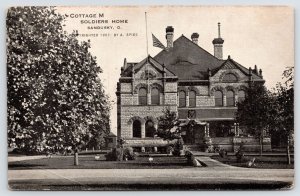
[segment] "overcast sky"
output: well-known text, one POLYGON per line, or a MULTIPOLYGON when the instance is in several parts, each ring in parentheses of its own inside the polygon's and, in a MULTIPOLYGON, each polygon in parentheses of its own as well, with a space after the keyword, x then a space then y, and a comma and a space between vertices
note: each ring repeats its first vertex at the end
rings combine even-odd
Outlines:
POLYGON ((263 76, 266 81, 266 86, 270 89, 274 87, 278 81, 281 81, 282 73, 286 66, 294 66, 294 15, 293 10, 289 7, 276 7, 272 6, 256 7, 217 7, 213 6, 191 7, 97 7, 59 7, 57 12, 68 15, 65 28, 70 34, 74 29, 78 30, 79 34, 98 34, 98 37, 84 37, 78 36, 80 40, 91 40, 91 51, 94 56, 97 56, 98 63, 103 70, 101 77, 107 93, 110 97, 111 101, 115 101, 111 114, 112 132, 116 133, 116 86, 120 73, 120 69, 123 64, 124 58, 129 62, 138 62, 147 56, 146 43, 145 14, 147 11, 149 54, 154 57, 161 49, 153 47, 151 33, 153 33, 162 43, 166 45, 165 34, 165 28, 170 25, 174 27, 174 41, 183 34, 189 38, 194 31, 200 35, 199 40, 199 45, 206 50, 213 54, 213 48, 212 41, 217 35, 217 23, 221 22, 221 36, 225 41, 223 47, 223 56, 225 59, 229 55, 236 61, 246 67, 254 67, 255 64, 263 70, 263 76), (100 24, 81 24, 82 20, 90 22, 93 20, 102 20, 100 24), (112 20, 127 20, 127 23, 112 23, 112 20), (111 28, 111 26, 115 29, 87 29, 91 27, 111 28), (90 18, 83 14, 97 14, 90 18), (137 36, 126 36, 126 33, 137 34, 137 36), (114 34, 120 35, 114 38, 114 34), (103 20, 108 20, 106 24, 103 20), (110 34, 109 37, 103 35, 110 34))

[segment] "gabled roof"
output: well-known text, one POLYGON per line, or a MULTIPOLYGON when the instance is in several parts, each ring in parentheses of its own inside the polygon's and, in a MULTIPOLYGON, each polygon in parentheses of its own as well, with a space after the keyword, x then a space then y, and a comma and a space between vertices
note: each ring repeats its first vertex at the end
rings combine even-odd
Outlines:
MULTIPOLYGON (((164 64, 168 69, 178 76, 179 81, 182 80, 208 80, 208 69, 212 70, 213 74, 223 66, 226 62, 230 61, 239 69, 248 76, 248 69, 231 59, 223 60, 217 58, 201 47, 193 42, 189 39, 183 35, 176 40, 175 40, 173 44, 173 48, 171 48, 167 51, 163 50, 154 57, 160 64, 164 64)), ((253 72, 253 79, 260 79, 262 78, 253 72)))
POLYGON ((161 64, 165 64, 167 68, 178 76, 179 80, 199 80, 208 79, 208 73, 207 71, 209 67, 211 70, 216 68, 223 64, 224 60, 220 60, 187 38, 183 35, 176 40, 175 40, 173 44, 173 48, 171 48, 167 51, 163 50, 153 58, 161 64))
POLYGON ((122 76, 131 76, 132 72, 132 68, 134 67, 135 74, 136 73, 144 66, 148 63, 154 67, 157 71, 162 73, 164 71, 166 72, 166 76, 172 76, 177 77, 176 75, 165 67, 165 71, 164 68, 164 66, 158 62, 153 58, 149 55, 149 56, 141 61, 142 62, 136 63, 126 63, 128 64, 127 68, 123 71, 122 76))
MULTIPOLYGON (((238 69, 247 76, 249 75, 249 70, 237 62, 230 58, 230 56, 227 57, 229 58, 225 60, 222 65, 212 70, 212 75, 216 74, 219 70, 225 68, 225 67, 232 68, 236 68, 238 69)), ((256 80, 262 79, 261 76, 258 75, 258 73, 255 73, 253 70, 252 75, 253 79, 256 80)))

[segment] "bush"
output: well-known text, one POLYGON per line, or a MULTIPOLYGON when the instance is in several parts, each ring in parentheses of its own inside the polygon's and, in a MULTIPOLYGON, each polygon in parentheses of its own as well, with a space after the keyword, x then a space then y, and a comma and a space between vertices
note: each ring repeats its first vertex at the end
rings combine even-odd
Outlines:
POLYGON ((135 160, 136 158, 136 153, 134 152, 132 147, 126 147, 123 152, 124 156, 123 154, 124 158, 123 156, 124 161, 127 157, 128 160, 135 160))
POLYGON ((236 154, 237 162, 239 162, 239 163, 244 161, 245 157, 245 155, 244 151, 240 149, 236 154))
POLYGON ((106 161, 116 161, 117 160, 116 153, 116 148, 113 148, 112 151, 109 152, 105 155, 106 161))
POLYGON ((193 163, 194 155, 189 151, 185 151, 185 157, 187 158, 187 162, 189 165, 193 165, 193 163))
POLYGON ((175 142, 174 147, 174 151, 171 153, 175 156, 180 156, 181 154, 182 149, 183 151, 183 142, 182 138, 180 139, 179 139, 175 142))
POLYGON ((132 147, 128 147, 126 148, 115 148, 111 150, 113 151, 108 152, 105 156, 107 161, 122 161, 126 159, 127 157, 127 160, 134 160, 136 159, 136 155, 133 151, 133 149, 132 147))
POLYGON ((227 154, 227 151, 225 149, 221 149, 220 151, 219 149, 219 156, 223 158, 226 158, 227 154))
POLYGON ((170 145, 171 146, 167 146, 166 151, 166 152, 168 155, 172 153, 173 155, 174 148, 170 145))

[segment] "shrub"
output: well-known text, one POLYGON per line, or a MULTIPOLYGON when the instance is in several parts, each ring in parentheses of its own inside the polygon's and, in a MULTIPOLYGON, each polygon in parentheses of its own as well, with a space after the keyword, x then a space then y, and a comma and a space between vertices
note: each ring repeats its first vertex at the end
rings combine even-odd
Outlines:
POLYGON ((183 151, 183 140, 181 139, 179 139, 175 142, 174 147, 174 151, 171 153, 175 156, 180 156, 181 154, 182 149, 183 151))
POLYGON ((221 149, 220 151, 219 149, 219 156, 223 158, 226 158, 227 154, 227 151, 225 149, 221 149))
POLYGON ((134 152, 132 147, 126 147, 123 152, 124 156, 123 154, 124 157, 123 157, 125 161, 126 156, 128 160, 135 160, 136 158, 136 153, 134 152))
POLYGON ((167 146, 166 152, 168 155, 172 153, 173 155, 174 148, 170 145, 171 146, 167 146))
POLYGON ((193 165, 193 163, 194 155, 189 151, 185 151, 185 157, 187 158, 187 162, 189 165, 193 165))
POLYGON ((108 152, 105 156, 107 161, 122 161, 126 159, 127 158, 129 160, 134 160, 136 159, 136 155, 133 151, 133 148, 131 147, 127 147, 125 148, 115 148, 111 150, 113 151, 108 152))
POLYGON ((106 161, 116 161, 117 160, 116 153, 116 148, 113 148, 112 151, 109 152, 105 155, 106 161))
POLYGON ((236 154, 237 162, 241 162, 244 161, 245 157, 245 155, 244 151, 240 149, 236 154))

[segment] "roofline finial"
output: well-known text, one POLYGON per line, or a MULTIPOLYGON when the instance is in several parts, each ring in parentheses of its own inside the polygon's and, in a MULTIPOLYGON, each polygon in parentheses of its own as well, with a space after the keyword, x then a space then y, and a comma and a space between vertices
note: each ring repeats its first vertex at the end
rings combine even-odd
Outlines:
POLYGON ((219 21, 218 24, 218 38, 221 38, 221 34, 220 25, 221 25, 219 21))

